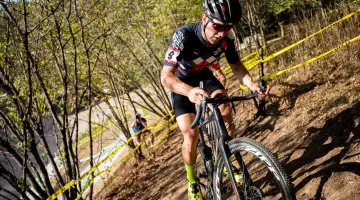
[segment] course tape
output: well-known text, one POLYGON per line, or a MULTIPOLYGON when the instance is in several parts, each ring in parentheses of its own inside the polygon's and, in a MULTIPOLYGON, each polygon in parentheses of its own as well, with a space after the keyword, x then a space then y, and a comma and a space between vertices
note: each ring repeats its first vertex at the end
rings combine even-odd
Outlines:
MULTIPOLYGON (((155 131, 153 132, 142 139, 140 143, 130 152, 125 156, 115 163, 106 169, 99 172, 91 178, 91 179, 88 185, 85 187, 83 189, 79 194, 76 199, 80 199, 82 195, 93 182, 97 176, 98 176, 105 172, 110 171, 113 166, 118 164, 127 160, 131 157, 131 155, 135 153, 140 146, 144 143, 147 138, 153 135, 153 134, 157 132, 155 131)), ((159 144, 167 137, 170 132, 176 128, 177 128, 177 123, 174 123, 166 132, 161 135, 159 140, 153 145, 152 144, 152 148, 156 147, 159 144)), ((174 118, 173 116, 170 120, 164 123, 166 125, 164 125, 157 129, 160 130, 164 128, 164 126, 168 125, 174 118)))
MULTIPOLYGON (((244 66, 248 69, 250 69, 262 62, 265 62, 270 60, 293 48, 297 46, 314 36, 319 34, 326 30, 332 26, 341 22, 353 16, 359 12, 360 12, 360 7, 359 9, 349 14, 334 22, 318 31, 302 39, 297 42, 282 49, 281 50, 270 55, 265 57, 264 59, 254 60, 252 59, 248 61, 244 62, 244 66)), ((258 52, 254 52, 250 54, 257 53, 258 52)), ((228 65, 227 68, 229 67, 228 65)))
MULTIPOLYGON (((131 137, 125 142, 110 152, 105 158, 97 163, 90 169, 85 173, 78 179, 76 180, 72 180, 58 190, 47 199, 49 200, 53 200, 57 198, 57 196, 63 193, 71 187, 78 183, 83 179, 90 175, 92 173, 102 164, 107 160, 112 157, 115 153, 122 149, 122 147, 126 145, 134 139, 131 137)), ((157 124, 163 119, 168 116, 164 116, 151 125, 153 128, 155 123, 157 124)), ((148 127, 138 132, 134 135, 136 136, 140 134, 146 130, 150 130, 149 129, 148 127)), ((175 118, 174 117, 173 115, 170 120, 167 121, 168 123, 175 118)), ((159 126, 161 127, 165 127, 167 125, 166 121, 163 126, 159 126)), ((155 130, 162 130, 159 128, 155 130)), ((157 131, 153 131, 154 134, 157 131)))
MULTIPOLYGON (((249 62, 244 63, 247 69, 251 69, 259 63, 268 61, 302 43, 312 37, 324 31, 332 26, 345 20, 351 17, 357 13, 360 12, 360 8, 354 12, 349 14, 342 18, 334 22, 322 29, 297 42, 279 51, 268 56, 261 60, 249 62)), ((73 180, 69 182, 48 198, 49 199, 54 199, 68 189, 74 185, 78 183, 83 179, 95 171, 101 164, 112 156, 124 146, 124 145, 129 143, 133 138, 129 138, 126 142, 121 145, 114 150, 102 160, 100 161, 92 168, 78 179, 77 180, 73 180)), ((293 69, 297 68, 304 65, 312 62, 349 44, 355 41, 360 39, 360 35, 344 43, 329 51, 295 66, 276 72, 267 75, 263 78, 266 80, 273 78, 293 69)), ((136 133, 136 135, 140 134, 145 131, 151 129, 147 127, 141 131, 136 133)), ((131 154, 137 150, 143 141, 130 153, 131 154)), ((254 52, 250 54, 258 53, 254 52)), ((122 160, 125 158, 121 159, 122 160)))
POLYGON ((258 53, 255 51, 243 57, 241 60, 244 61, 251 57, 256 55, 258 53))
POLYGON ((270 60, 293 48, 293 47, 297 46, 310 38, 326 30, 332 26, 341 22, 353 16, 359 12, 360 12, 360 7, 359 9, 353 12, 334 22, 320 30, 314 33, 295 43, 287 47, 283 48, 283 49, 268 56, 261 60, 261 59, 251 63, 244 63, 245 66, 249 69, 250 69, 258 64, 262 62, 265 62, 270 60))
MULTIPOLYGON (((158 123, 164 118, 168 116, 167 114, 166 116, 164 116, 160 118, 156 121, 150 125, 146 127, 147 128, 142 131, 144 131, 148 130, 156 126, 157 124, 158 123)), ((80 147, 85 144, 85 143, 89 141, 89 137, 86 137, 80 141, 78 145, 78 147, 80 147)), ((100 134, 101 134, 102 131, 99 131, 99 132, 92 135, 93 139, 94 138, 100 134)), ((102 128, 106 128, 104 125, 102 128)))
MULTIPOLYGON (((86 137, 80 141, 78 145, 78 147, 80 147, 85 144, 85 143, 89 141, 89 137, 86 137)), ((100 131, 92 135, 92 138, 94 138, 98 136, 98 135, 102 133, 102 131, 100 131)), ((107 127, 103 127, 101 128, 105 128, 107 127)))
POLYGON ((165 138, 167 137, 170 132, 176 128, 177 128, 177 123, 175 123, 168 129, 170 130, 166 132, 160 136, 159 140, 155 142, 152 146, 153 147, 155 147, 162 143, 165 138))
POLYGON ((88 188, 92 185, 95 179, 95 177, 96 177, 105 172, 107 170, 103 170, 99 172, 93 176, 93 177, 89 182, 84 188, 78 195, 75 200, 77 200, 81 199, 81 198, 83 194, 87 189, 88 188))
POLYGON ((297 68, 306 64, 308 64, 317 60, 327 55, 340 49, 341 48, 346 46, 355 41, 360 40, 360 35, 359 35, 355 37, 332 49, 331 50, 317 56, 299 64, 289 68, 275 72, 268 74, 265 77, 264 75, 264 80, 268 80, 278 76, 289 71, 297 68))
MULTIPOLYGON (((262 51, 265 47, 266 49, 266 44, 265 44, 257 51, 255 51, 241 58, 241 61, 247 63, 251 63, 256 61, 257 59, 258 61, 259 55, 259 51, 262 51), (255 54, 256 56, 245 62, 249 57, 254 56, 255 54)), ((222 69, 224 74, 226 75, 227 74, 231 72, 231 69, 229 65, 228 65, 222 69)))
MULTIPOLYGON (((268 61, 297 46, 314 36, 326 30, 332 26, 341 22, 353 16, 359 12, 360 12, 360 8, 355 11, 334 22, 320 30, 314 33, 291 45, 284 48, 279 51, 272 54, 268 56, 263 59, 257 60, 253 60, 258 58, 258 56, 253 58, 252 59, 245 62, 244 61, 244 66, 249 70, 256 66, 259 63, 268 61)), ((223 68, 224 75, 225 74, 231 73, 231 69, 229 65, 223 68)), ((240 89, 244 90, 245 91, 250 91, 250 90, 247 86, 240 84, 240 89)), ((274 74, 279 73, 281 74, 286 72, 274 72, 272 76, 279 76, 274 74)), ((295 66, 290 68, 286 71, 292 70, 294 67, 298 67, 300 66, 295 66)), ((270 73, 266 76, 269 80, 270 78, 270 73)), ((255 54, 258 52, 257 51, 251 53, 251 54, 255 54)), ((246 59, 242 59, 242 61, 244 60, 246 59)))

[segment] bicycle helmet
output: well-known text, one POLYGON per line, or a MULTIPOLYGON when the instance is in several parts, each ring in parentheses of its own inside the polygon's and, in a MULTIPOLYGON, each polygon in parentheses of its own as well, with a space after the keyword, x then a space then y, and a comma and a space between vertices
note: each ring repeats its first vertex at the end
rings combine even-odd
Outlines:
POLYGON ((204 4, 205 8, 205 13, 209 19, 215 19, 221 22, 226 25, 233 25, 237 24, 240 20, 241 16, 241 6, 239 0, 205 0, 204 4))

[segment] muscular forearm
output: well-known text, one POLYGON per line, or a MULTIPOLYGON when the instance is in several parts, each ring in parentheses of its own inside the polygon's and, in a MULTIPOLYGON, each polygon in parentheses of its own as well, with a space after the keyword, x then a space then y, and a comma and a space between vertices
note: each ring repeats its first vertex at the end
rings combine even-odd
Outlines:
POLYGON ((254 86, 254 84, 250 75, 248 71, 245 67, 241 62, 239 62, 235 64, 230 64, 232 70, 235 76, 240 80, 242 80, 243 83, 253 91, 256 90, 254 86))
POLYGON ((161 82, 163 86, 171 91, 181 95, 188 96, 188 93, 193 87, 185 83, 175 76, 175 74, 173 70, 169 70, 163 69, 161 76, 161 82))
POLYGON ((223 85, 225 88, 226 78, 222 70, 220 69, 214 72, 218 79, 223 85))

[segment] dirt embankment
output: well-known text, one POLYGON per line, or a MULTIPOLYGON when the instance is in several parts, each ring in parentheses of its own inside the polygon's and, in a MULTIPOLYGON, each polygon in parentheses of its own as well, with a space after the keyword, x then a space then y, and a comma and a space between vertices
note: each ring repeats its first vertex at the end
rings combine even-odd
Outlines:
MULTIPOLYGON (((251 102, 237 105, 237 113, 235 121, 239 136, 249 137, 263 144, 276 154, 291 178, 298 199, 357 199, 360 195, 360 73, 360 55, 350 55, 355 61, 344 66, 324 65, 320 68, 310 65, 294 71, 271 82, 272 88, 272 101, 267 104, 267 116, 256 121, 251 121, 255 109, 251 102)), ((166 141, 157 148, 149 150, 147 158, 139 162, 132 160, 119 167, 112 178, 107 183, 105 188, 98 195, 98 199, 187 199, 185 173, 181 156, 182 136, 178 129, 170 134, 166 141)), ((238 83, 233 77, 227 81, 233 91, 238 83)), ((240 94, 239 90, 233 93, 240 94)))

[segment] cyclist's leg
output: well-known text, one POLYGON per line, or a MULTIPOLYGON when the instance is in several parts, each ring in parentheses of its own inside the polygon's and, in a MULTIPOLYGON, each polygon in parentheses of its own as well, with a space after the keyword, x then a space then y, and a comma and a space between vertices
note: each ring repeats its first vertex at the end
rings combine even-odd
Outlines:
POLYGON ((141 132, 140 135, 137 131, 135 134, 136 141, 136 145, 139 145, 137 152, 140 159, 146 158, 145 157, 142 151, 141 147, 140 143, 141 145, 141 132))
POLYGON ((188 193, 189 199, 202 199, 199 185, 198 184, 195 170, 195 166, 197 154, 197 143, 199 132, 198 127, 191 129, 190 126, 192 122, 195 118, 195 106, 191 103, 187 97, 174 93, 171 94, 172 104, 175 112, 175 116, 179 127, 184 137, 182 148, 182 154, 185 165, 188 183, 188 193))
MULTIPOLYGON (((184 137, 182 148, 182 153, 185 164, 185 165, 190 166, 194 166, 196 161, 197 153, 197 142, 199 134, 199 130, 197 126, 193 129, 190 128, 191 122, 195 119, 195 115, 191 113, 186 113, 176 118, 178 125, 184 137)), ((193 182, 195 177, 190 177, 188 176, 189 181, 193 182)), ((191 173, 190 176, 192 176, 191 173)))
POLYGON ((182 153, 184 162, 187 166, 191 166, 195 165, 196 159, 196 148, 198 136, 198 127, 191 129, 190 126, 192 122, 195 118, 195 108, 194 104, 189 101, 188 97, 174 93, 172 93, 171 96, 172 100, 172 104, 175 112, 175 116, 179 127, 184 137, 182 148, 182 153))
MULTIPOLYGON (((219 81, 216 77, 211 74, 211 77, 209 74, 209 76, 205 82, 206 89, 211 95, 211 97, 214 97, 220 95, 228 96, 228 95, 224 87, 219 81)), ((232 113, 231 108, 229 103, 225 104, 223 104, 219 106, 219 108, 223 117, 223 119, 227 128, 229 134, 232 138, 234 135, 234 128, 233 124, 232 113)))

